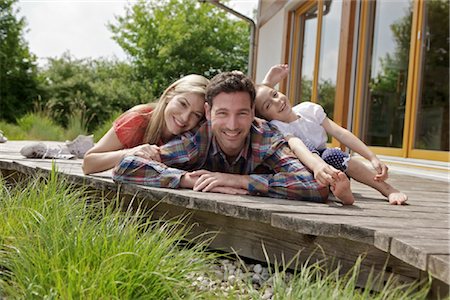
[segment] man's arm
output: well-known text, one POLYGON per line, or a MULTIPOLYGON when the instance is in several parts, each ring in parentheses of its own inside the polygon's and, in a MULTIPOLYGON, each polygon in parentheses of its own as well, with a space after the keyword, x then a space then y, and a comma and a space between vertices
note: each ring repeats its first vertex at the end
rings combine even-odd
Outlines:
POLYGON ((142 158, 137 156, 126 156, 121 161, 117 167, 113 171, 113 179, 115 182, 126 183, 130 183, 154 187, 171 188, 176 188, 180 187, 180 181, 182 176, 188 172, 178 169, 169 167, 159 162, 142 158))
MULTIPOLYGON (((194 187, 200 176, 197 172, 201 172, 204 170, 198 171, 190 172, 168 167, 161 163, 135 156, 126 156, 114 170, 113 175, 113 179, 115 182, 136 184, 155 187, 170 188, 185 188, 197 190, 194 187)), ((247 190, 242 188, 232 187, 215 186, 203 191, 204 191, 228 194, 248 194, 247 190)))
POLYGON ((265 166, 273 170, 276 174, 255 174, 245 175, 231 174, 201 170, 192 172, 191 174, 198 177, 193 187, 194 190, 208 192, 220 187, 224 189, 235 189, 246 190, 249 194, 279 198, 319 202, 324 202, 328 197, 329 190, 314 180, 313 176, 299 161, 286 146, 281 146, 273 155, 266 159, 265 166))
POLYGON ((255 195, 262 195, 279 198, 286 198, 295 200, 319 202, 323 202, 328 199, 329 190, 327 186, 320 185, 314 178, 312 173, 308 171, 292 153, 290 149, 285 144, 272 155, 265 160, 264 164, 274 171, 275 174, 250 174, 251 180, 249 184, 249 193, 255 195))

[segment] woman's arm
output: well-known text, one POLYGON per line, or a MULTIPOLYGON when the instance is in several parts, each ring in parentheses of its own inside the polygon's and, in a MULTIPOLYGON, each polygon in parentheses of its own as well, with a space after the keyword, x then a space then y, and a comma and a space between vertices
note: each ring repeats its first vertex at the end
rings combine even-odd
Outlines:
POLYGON ((326 117, 322 123, 322 127, 326 130, 326 132, 334 137, 355 152, 359 154, 363 157, 370 161, 372 165, 377 172, 376 180, 383 180, 387 179, 388 175, 388 167, 382 162, 378 158, 363 142, 352 133, 346 129, 340 126, 333 121, 326 117))
POLYGON ((118 138, 113 127, 95 144, 96 145, 92 148, 85 154, 83 162, 82 167, 84 174, 89 174, 104 171, 112 168, 118 164, 123 157, 126 151, 121 143, 118 138))
POLYGON ((286 139, 291 149, 300 161, 308 168, 313 171, 315 179, 323 185, 327 185, 332 184, 337 177, 340 170, 338 170, 324 162, 320 156, 315 153, 312 153, 299 138, 292 136, 287 136, 286 139))
POLYGON ((159 147, 153 145, 145 144, 128 149, 124 149, 124 147, 118 138, 113 127, 100 139, 100 141, 86 153, 83 161, 82 168, 84 174, 90 174, 108 170, 116 166, 125 156, 134 155, 153 160, 160 161, 159 152, 159 147))

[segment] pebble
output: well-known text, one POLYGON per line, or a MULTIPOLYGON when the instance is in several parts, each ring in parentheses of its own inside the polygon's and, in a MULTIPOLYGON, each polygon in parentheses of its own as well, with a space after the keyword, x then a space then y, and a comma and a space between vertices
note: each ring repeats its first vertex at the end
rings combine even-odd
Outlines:
MULTIPOLYGON (((262 293, 261 299, 268 300, 273 299, 273 278, 270 274, 269 269, 261 264, 246 264, 245 262, 237 260, 224 259, 214 266, 212 272, 208 274, 200 274, 189 276, 189 278, 194 279, 192 285, 201 290, 207 290, 217 291, 221 290, 222 294, 235 291, 239 291, 241 295, 248 293, 248 283, 256 290, 262 293)), ((287 280, 291 279, 291 274, 287 272, 286 276, 287 280)))
POLYGON ((262 274, 261 273, 263 269, 264 268, 260 265, 262 264, 257 264, 253 267, 253 271, 258 274, 262 274))

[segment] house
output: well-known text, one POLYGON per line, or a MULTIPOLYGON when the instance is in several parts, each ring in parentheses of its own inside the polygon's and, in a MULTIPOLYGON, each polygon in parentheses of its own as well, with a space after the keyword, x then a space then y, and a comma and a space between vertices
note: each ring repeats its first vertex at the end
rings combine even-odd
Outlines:
MULTIPOLYGON (((255 33, 256 43, 253 60, 254 67, 253 76, 258 83, 273 64, 288 63, 290 67, 290 77, 279 85, 279 89, 287 94, 292 104, 308 100, 320 103, 335 122, 349 129, 374 150, 377 154, 409 158, 449 162, 449 0, 424 1, 398 0, 394 1, 384 0, 370 1, 360 0, 259 0, 255 33)), ((339 146, 339 141, 329 141, 335 146, 339 146)))

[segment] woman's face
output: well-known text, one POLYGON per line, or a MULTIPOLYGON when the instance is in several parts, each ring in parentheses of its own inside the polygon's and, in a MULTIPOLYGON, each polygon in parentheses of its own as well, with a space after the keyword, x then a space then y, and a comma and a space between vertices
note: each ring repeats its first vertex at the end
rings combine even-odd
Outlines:
POLYGON ((168 103, 164 112, 164 116, 167 132, 163 133, 165 135, 179 135, 194 128, 204 116, 204 106, 205 100, 203 96, 195 93, 185 93, 174 96, 168 103))

